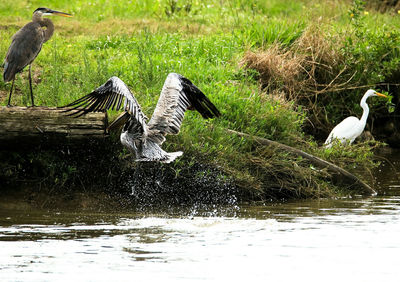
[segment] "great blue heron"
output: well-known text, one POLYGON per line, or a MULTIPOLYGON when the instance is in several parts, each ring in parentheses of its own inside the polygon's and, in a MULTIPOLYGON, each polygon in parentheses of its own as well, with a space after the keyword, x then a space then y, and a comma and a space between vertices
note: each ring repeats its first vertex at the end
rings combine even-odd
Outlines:
POLYGON ((387 96, 383 94, 379 93, 374 90, 370 89, 364 95, 361 100, 360 105, 363 109, 363 113, 361 119, 353 116, 348 117, 338 124, 334 128, 330 133, 328 137, 325 142, 325 147, 330 148, 334 142, 336 140, 342 143, 346 143, 351 144, 363 131, 366 125, 367 118, 369 113, 369 108, 366 102, 367 99, 372 96, 378 96, 387 98, 387 96))
POLYGON ((3 78, 6 83, 12 80, 11 90, 9 95, 8 106, 10 106, 13 87, 14 87, 15 75, 20 72, 29 64, 29 81, 32 106, 34 106, 34 101, 32 89, 31 68, 31 64, 40 52, 43 43, 49 40, 53 34, 54 30, 54 26, 51 20, 47 18, 43 18, 42 16, 49 15, 57 15, 67 17, 72 17, 72 15, 46 8, 38 8, 33 12, 32 21, 27 24, 18 31, 12 38, 12 42, 9 48, 4 61, 4 67, 3 78))
POLYGON ((176 73, 170 73, 167 77, 163 87, 156 107, 150 121, 146 124, 148 119, 143 113, 140 106, 135 98, 124 82, 117 77, 113 76, 104 84, 89 94, 63 107, 74 107, 65 111, 67 112, 72 111, 72 115, 79 116, 90 112, 103 111, 109 109, 113 109, 120 110, 123 101, 123 109, 126 111, 115 120, 110 126, 111 128, 121 124, 124 124, 120 138, 122 144, 135 154, 137 161, 155 161, 167 163, 174 161, 176 157, 181 156, 183 152, 168 153, 161 149, 161 145, 165 140, 165 135, 170 134, 178 134, 186 110, 196 110, 206 119, 220 116, 220 112, 202 92, 188 79, 176 73))

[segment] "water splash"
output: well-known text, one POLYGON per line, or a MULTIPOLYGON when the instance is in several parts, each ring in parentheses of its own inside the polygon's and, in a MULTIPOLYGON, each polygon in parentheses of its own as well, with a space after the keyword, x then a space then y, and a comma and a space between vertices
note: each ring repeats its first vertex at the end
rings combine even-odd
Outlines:
POLYGON ((182 172, 177 176, 171 165, 155 163, 142 163, 137 167, 132 169, 131 174, 124 175, 125 181, 122 186, 126 194, 126 199, 136 211, 159 210, 183 213, 190 216, 202 215, 211 216, 219 216, 225 214, 233 215, 238 209, 238 197, 239 189, 230 181, 224 178, 221 172, 217 169, 201 164, 197 164, 182 172))

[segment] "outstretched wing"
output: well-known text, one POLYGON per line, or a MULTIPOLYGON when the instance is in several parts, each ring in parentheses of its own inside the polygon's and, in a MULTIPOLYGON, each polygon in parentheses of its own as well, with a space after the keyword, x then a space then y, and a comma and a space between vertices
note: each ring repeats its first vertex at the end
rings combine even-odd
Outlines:
POLYGON ((161 92, 161 94, 152 117, 148 124, 148 137, 160 145, 165 141, 165 134, 175 134, 179 133, 180 128, 186 109, 196 110, 206 119, 220 116, 220 112, 218 110, 204 94, 201 90, 196 87, 190 80, 176 73, 170 73, 167 77, 161 92))
POLYGON ((67 112, 72 112, 70 115, 78 117, 89 112, 93 112, 104 111, 110 109, 115 110, 113 109, 119 110, 123 104, 124 110, 133 118, 137 120, 140 124, 144 124, 147 118, 143 113, 136 99, 123 81, 114 75, 105 83, 89 94, 63 107, 63 108, 72 107, 64 111, 67 112))

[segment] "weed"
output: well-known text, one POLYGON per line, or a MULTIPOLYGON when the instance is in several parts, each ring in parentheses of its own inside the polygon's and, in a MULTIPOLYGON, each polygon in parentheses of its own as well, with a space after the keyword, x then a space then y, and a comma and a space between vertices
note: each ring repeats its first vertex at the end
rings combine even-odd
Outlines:
POLYGON ((178 0, 168 0, 165 7, 165 14, 169 17, 173 16, 181 12, 181 11, 187 13, 185 14, 189 14, 191 12, 192 8, 192 1, 188 1, 180 6, 178 2, 178 0))
MULTIPOLYGON (((304 127, 310 119, 317 128, 330 128, 333 123, 347 113, 358 112, 359 92, 347 88, 383 81, 397 72, 399 35, 387 26, 378 26, 364 14, 361 6, 353 8, 360 14, 358 22, 350 21, 348 13, 345 19, 315 20, 317 14, 323 18, 342 11, 331 2, 318 6, 318 1, 242 0, 233 1, 155 0, 133 1, 78 1, 53 0, 51 5, 58 9, 76 15, 67 22, 62 19, 54 19, 56 30, 53 38, 44 45, 32 68, 37 71, 34 91, 38 105, 57 106, 66 104, 89 93, 115 74, 124 80, 137 98, 145 113, 150 115, 155 106, 165 78, 169 72, 179 72, 194 82, 222 112, 222 118, 205 122, 197 113, 187 112, 179 135, 170 137, 164 146, 166 150, 182 150, 188 158, 173 165, 174 178, 189 174, 187 168, 198 165, 199 160, 217 166, 243 186, 249 187, 264 197, 313 197, 330 195, 326 174, 318 176, 305 160, 263 147, 251 141, 227 134, 225 129, 228 128, 271 139, 309 151, 327 158, 331 157, 317 149, 316 143, 304 133, 304 127), (242 66, 237 66, 244 56, 242 66), (315 25, 308 24, 311 18, 315 25), (257 82, 262 79, 262 88, 257 82)), ((7 1, 0 1, 0 17, 4 24, 0 25, 0 53, 5 54, 13 34, 30 19, 33 10, 40 6, 39 0, 29 1, 15 0, 12 5, 7 1)), ((80 164, 63 167, 59 174, 53 175, 60 184, 69 185, 67 180, 83 172, 80 164)), ((29 94, 24 76, 18 76, 15 103, 23 106, 25 101, 17 98, 29 94)), ((6 173, 16 173, 18 168, 4 164, 6 173)), ((0 81, 0 92, 8 93, 9 86, 0 81)), ((369 156, 361 154, 357 161, 363 162, 369 156)), ((4 97, 0 103, 6 104, 4 97)), ((343 6, 350 9, 346 2, 343 6)), ((355 157, 349 154, 345 158, 355 157)))

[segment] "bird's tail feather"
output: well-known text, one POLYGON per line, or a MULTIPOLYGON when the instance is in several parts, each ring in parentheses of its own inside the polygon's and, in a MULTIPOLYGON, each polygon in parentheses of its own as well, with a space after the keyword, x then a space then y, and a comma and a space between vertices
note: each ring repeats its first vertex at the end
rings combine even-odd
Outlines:
POLYGON ((16 70, 16 66, 11 65, 6 62, 4 62, 4 67, 3 78, 5 83, 13 80, 17 72, 16 70))
POLYGON ((181 156, 184 153, 180 151, 177 152, 167 153, 161 158, 159 158, 143 157, 135 160, 138 161, 151 162, 156 161, 164 163, 169 163, 173 162, 176 158, 181 156))
POLYGON ((173 162, 176 158, 181 156, 184 153, 180 151, 176 152, 168 153, 167 156, 167 160, 161 162, 163 162, 168 163, 173 162))

